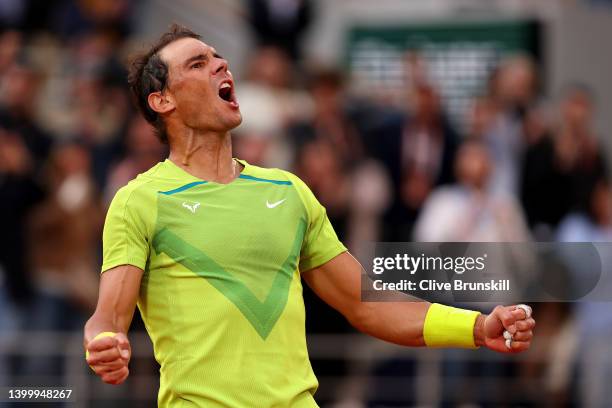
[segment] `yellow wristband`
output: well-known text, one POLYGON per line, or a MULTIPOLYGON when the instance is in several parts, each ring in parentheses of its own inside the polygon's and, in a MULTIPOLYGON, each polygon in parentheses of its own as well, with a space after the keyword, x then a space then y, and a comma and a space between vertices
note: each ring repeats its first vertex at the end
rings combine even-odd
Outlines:
POLYGON ((424 343, 429 347, 477 348, 474 341, 474 336, 473 332, 476 319, 480 312, 456 308, 435 303, 430 305, 425 320, 423 330, 424 343))
MULTIPOLYGON (((110 332, 102 332, 98 334, 91 340, 91 341, 104 337, 113 337, 118 333, 110 332)), ((88 349, 87 351, 86 349, 85 358, 88 359, 89 355, 88 349)))

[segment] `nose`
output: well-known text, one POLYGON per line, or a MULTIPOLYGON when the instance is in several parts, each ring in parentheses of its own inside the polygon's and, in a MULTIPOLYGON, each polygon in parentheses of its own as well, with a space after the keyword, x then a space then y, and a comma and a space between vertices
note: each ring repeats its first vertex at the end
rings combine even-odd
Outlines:
POLYGON ((226 59, 222 58, 218 58, 218 65, 214 72, 216 74, 220 73, 221 72, 227 72, 228 70, 228 63, 226 59))

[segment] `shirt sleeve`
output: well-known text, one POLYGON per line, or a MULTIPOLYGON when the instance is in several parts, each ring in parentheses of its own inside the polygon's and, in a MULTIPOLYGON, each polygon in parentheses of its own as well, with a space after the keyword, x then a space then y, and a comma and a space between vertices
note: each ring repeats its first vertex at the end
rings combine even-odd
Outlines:
POLYGON ((339 240, 327 216, 325 208, 321 205, 312 192, 303 181, 295 176, 291 178, 305 207, 308 218, 308 224, 300 255, 299 270, 303 272, 321 266, 333 258, 348 250, 339 240))
POLYGON ((128 186, 119 190, 112 201, 106 217, 103 233, 103 256, 102 273, 117 266, 129 264, 144 270, 149 254, 149 239, 145 222, 137 211, 134 201, 134 190, 128 186))

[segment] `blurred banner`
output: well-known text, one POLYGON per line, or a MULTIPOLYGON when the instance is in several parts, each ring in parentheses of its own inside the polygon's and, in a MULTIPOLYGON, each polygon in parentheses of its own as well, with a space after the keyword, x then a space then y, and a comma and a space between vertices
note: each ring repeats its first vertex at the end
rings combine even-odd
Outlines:
POLYGON ((537 62, 541 59, 541 23, 532 20, 490 21, 483 20, 458 22, 453 19, 436 23, 384 26, 369 25, 365 26, 355 26, 349 31, 346 49, 346 62, 355 88, 360 91, 384 99, 401 99, 404 95, 393 93, 403 89, 412 82, 432 82, 437 83, 451 120, 462 129, 466 128, 465 117, 474 96, 485 92, 491 74, 503 58, 510 55, 525 54, 537 62))

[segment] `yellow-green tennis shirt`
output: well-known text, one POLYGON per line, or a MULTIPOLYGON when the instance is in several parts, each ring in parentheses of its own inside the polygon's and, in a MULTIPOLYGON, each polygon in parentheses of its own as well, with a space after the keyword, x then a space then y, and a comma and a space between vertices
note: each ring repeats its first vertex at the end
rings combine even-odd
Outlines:
POLYGON ((124 264, 135 265, 144 271, 138 305, 154 347, 155 356, 160 366, 159 407, 316 407, 313 395, 318 385, 308 358, 305 334, 305 316, 300 272, 322 265, 347 249, 339 241, 321 205, 302 181, 287 171, 257 167, 240 160, 245 169, 229 185, 204 181, 190 175, 168 159, 131 181, 117 193, 107 214, 103 237, 103 271, 124 264))

